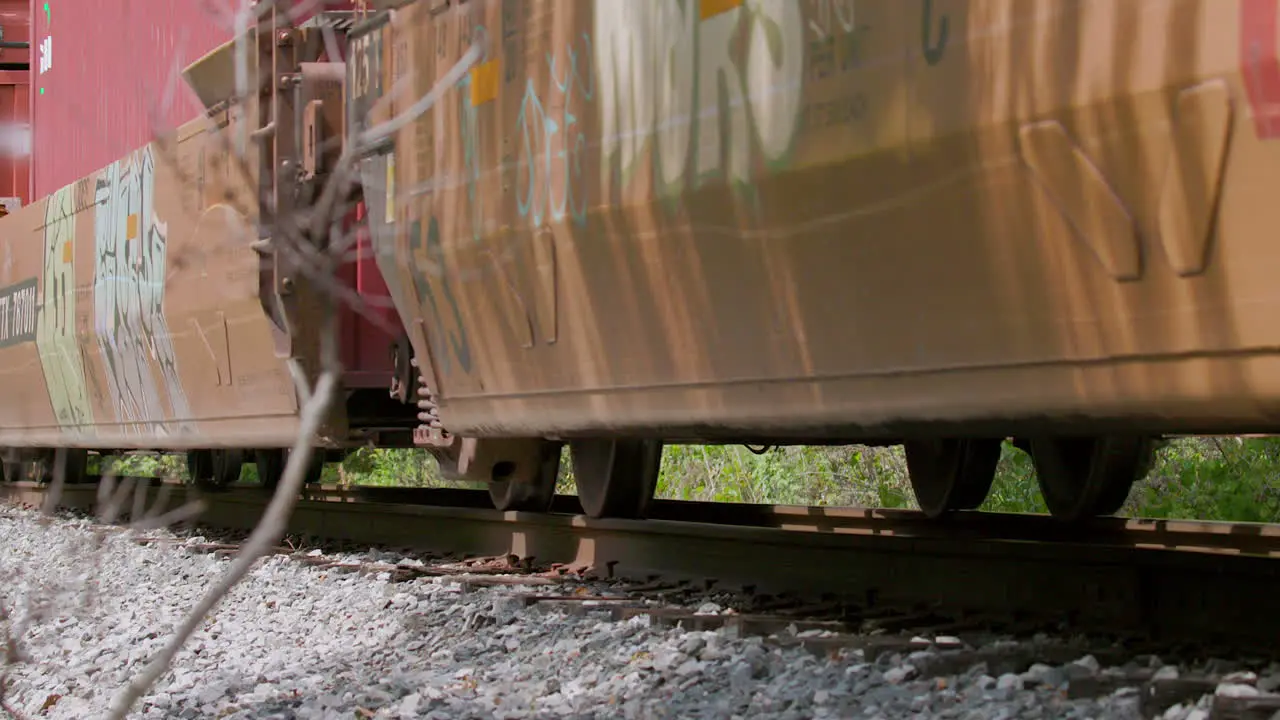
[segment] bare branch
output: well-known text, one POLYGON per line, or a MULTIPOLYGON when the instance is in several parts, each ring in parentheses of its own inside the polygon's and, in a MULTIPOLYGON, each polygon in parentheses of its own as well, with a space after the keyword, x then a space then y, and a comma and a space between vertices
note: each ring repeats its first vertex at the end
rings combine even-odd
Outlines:
MULTIPOLYGON (((341 369, 336 313, 340 301, 367 311, 368 301, 333 277, 353 246, 355 234, 341 226, 359 187, 358 161, 370 148, 386 141, 432 108, 483 56, 484 36, 478 33, 460 60, 406 111, 391 120, 348 138, 333 171, 315 197, 305 198, 299 211, 283 218, 272 192, 260 192, 257 218, 272 233, 268 243, 254 243, 257 251, 276 254, 312 281, 321 292, 324 313, 321 319, 319 369, 304 369, 295 359, 288 362, 300 403, 299 430, 281 478, 262 518, 219 582, 201 598, 160 652, 113 700, 109 717, 122 718, 155 685, 184 645, 233 588, 251 572, 256 562, 280 542, 301 493, 315 439, 337 394, 341 369), (318 374, 313 387, 309 381, 318 374)), ((260 27, 278 3, 268 0, 255 6, 243 1, 233 13, 234 31, 235 104, 251 98, 251 55, 258 50, 247 38, 251 27, 260 27)), ((248 143, 258 121, 239 122, 232 131, 214 136, 230 150, 232 170, 240 175, 246 187, 267 187, 258 183, 260 171, 247 160, 248 143)), ((145 518, 139 506, 135 505, 131 527, 142 529, 188 519, 198 513, 199 502, 157 515, 163 504, 159 499, 145 518)), ((114 517, 132 486, 127 479, 118 487, 104 481, 104 513, 114 517)), ((322 28, 325 51, 331 60, 342 61, 342 49, 331 29, 322 28)), ((317 7, 317 0, 310 0, 281 13, 291 21, 317 7)), ((387 93, 392 97, 413 87, 405 77, 387 93)))
POLYGON ((311 451, 311 438, 318 430, 337 386, 337 373, 329 371, 323 373, 301 412, 301 427, 281 480, 263 517, 238 554, 224 577, 201 600, 192 610, 166 646, 152 661, 143 673, 134 679, 115 700, 109 717, 115 720, 122 719, 168 668, 173 659, 208 615, 237 583, 246 576, 254 564, 274 546, 287 528, 288 521, 299 498, 311 451))
POLYGON ((382 124, 369 129, 360 135, 359 144, 365 148, 371 147, 394 134, 422 115, 436 103, 444 93, 453 88, 462 78, 479 60, 483 56, 482 38, 477 36, 461 59, 434 85, 430 91, 401 114, 382 124))

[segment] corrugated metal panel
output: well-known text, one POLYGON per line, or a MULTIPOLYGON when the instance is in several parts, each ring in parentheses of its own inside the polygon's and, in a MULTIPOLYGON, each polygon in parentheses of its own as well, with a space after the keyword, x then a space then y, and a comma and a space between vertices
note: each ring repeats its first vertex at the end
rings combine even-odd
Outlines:
MULTIPOLYGON (((19 48, 0 48, 0 202, 9 213, 30 202, 30 163, 31 145, 29 75, 27 68, 31 50, 19 48)), ((31 42, 29 0, 0 0, 0 40, 7 42, 31 42)))
MULTIPOLYGON (((200 115, 201 107, 181 78, 182 68, 233 36, 230 11, 239 6, 239 0, 30 0, 35 32, 33 68, 33 195, 39 198, 101 167, 153 139, 158 131, 169 130, 200 115)), ((350 7, 350 1, 331 3, 332 6, 350 7)), ((298 4, 312 5, 311 0, 294 0, 298 4)))
MULTIPOLYGON (((200 108, 181 81, 180 68, 231 37, 231 30, 220 25, 202 3, 195 0, 32 0, 35 42, 33 65, 33 195, 43 196, 107 164, 153 139, 157 131, 170 129, 199 115, 200 108)), ((218 0, 216 7, 234 8, 234 1, 218 0)))
POLYGON ((6 82, 4 78, 0 73, 0 203, 8 212, 12 212, 30 202, 30 169, 29 89, 24 72, 21 82, 6 82))

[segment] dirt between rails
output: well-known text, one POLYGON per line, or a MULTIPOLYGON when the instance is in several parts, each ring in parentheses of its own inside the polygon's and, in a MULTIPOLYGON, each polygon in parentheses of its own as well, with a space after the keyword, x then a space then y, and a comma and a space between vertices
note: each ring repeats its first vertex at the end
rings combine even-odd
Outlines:
MULTIPOLYGON (((648 521, 593 520, 574 514, 574 499, 559 497, 551 515, 503 513, 483 508, 484 492, 312 488, 299 503, 281 552, 331 572, 387 573, 395 581, 431 575, 466 589, 496 583, 560 588, 566 582, 579 583, 574 594, 531 592, 528 603, 625 619, 636 612, 692 629, 728 628, 806 646, 819 654, 854 645, 868 653, 908 651, 924 642, 936 647, 960 643, 933 673, 947 674, 955 663, 973 663, 971 635, 1077 635, 1060 652, 1079 658, 1085 648, 1101 660, 1119 655, 1279 657, 1280 617, 1273 604, 1280 586, 1280 529, 1270 526, 1107 520, 1083 529, 1067 529, 1047 518, 966 514, 945 523, 926 521, 917 513, 819 508, 722 507, 699 503, 657 503, 648 521), (376 548, 408 562, 353 563, 338 556, 353 549, 376 548), (709 602, 725 612, 698 613, 709 602)), ((168 507, 155 506, 157 487, 139 483, 140 502, 125 504, 162 513, 197 495, 207 504, 198 522, 178 528, 189 549, 230 555, 261 513, 268 495, 254 486, 202 494, 193 488, 169 488, 168 507), (200 532, 206 539, 192 545, 191 532, 200 532)), ((1150 691, 1162 699, 1208 686, 1221 678, 1113 678, 1107 682, 1152 683, 1150 691)), ((63 510, 91 514, 97 500, 96 486, 67 486, 58 506, 63 510)), ((1056 652, 1048 639, 1030 655, 1020 651, 981 660, 996 667, 1028 665, 1056 652)), ((43 489, 27 483, 0 484, 0 498, 35 506, 44 501, 43 489)), ((181 542, 140 536, 139 542, 181 542)))

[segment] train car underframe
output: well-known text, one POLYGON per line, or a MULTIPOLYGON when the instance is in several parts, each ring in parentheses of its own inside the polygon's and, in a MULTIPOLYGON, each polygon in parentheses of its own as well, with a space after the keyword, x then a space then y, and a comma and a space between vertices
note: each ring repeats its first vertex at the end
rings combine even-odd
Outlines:
MULTIPOLYGON (((353 447, 422 447, 437 457, 445 477, 486 482, 497 509, 542 512, 549 510, 566 445, 583 510, 591 517, 643 517, 656 489, 664 442, 784 444, 903 444, 912 488, 922 511, 932 518, 979 507, 989 494, 1007 430, 1014 429, 1013 444, 1031 456, 1046 504, 1054 516, 1070 522, 1117 512, 1136 481, 1149 472, 1160 436, 1140 433, 1089 423, 1091 435, 1064 435, 1062 427, 1023 425, 1015 421, 990 426, 954 424, 921 432, 874 432, 865 430, 774 436, 767 432, 738 435, 726 430, 704 435, 630 427, 554 437, 469 437, 451 433, 443 422, 425 368, 420 368, 407 334, 396 338, 374 327, 380 324, 347 309, 341 320, 344 373, 339 416, 311 457, 306 481, 319 482, 324 462, 338 460, 353 447)), ((353 63, 326 60, 314 38, 305 43, 295 28, 277 27, 260 39, 255 71, 270 70, 257 98, 248 104, 256 130, 270 130, 259 177, 259 198, 269 198, 278 217, 304 204, 332 171, 333 153, 302 147, 301 137, 341 140, 348 135, 341 118, 349 112, 353 89, 342 84, 353 63), (323 98, 342 97, 336 118, 323 98)), ((244 463, 254 463, 265 488, 276 488, 290 451, 281 447, 206 447, 186 450, 186 468, 196 483, 223 488, 239 479, 244 463)), ((289 316, 287 327, 302 328, 296 336, 283 331, 286 356, 302 358, 315 349, 305 314, 300 309, 289 266, 269 250, 260 250, 260 293, 264 312, 270 317, 289 316)), ((5 479, 88 481, 90 455, 132 451, 78 448, 12 448, 4 451, 2 468, 5 479)), ((348 230, 367 235, 356 243, 356 258, 342 270, 341 283, 361 297, 391 297, 374 261, 364 203, 363 193, 348 230)), ((389 311, 380 323, 403 328, 408 319, 389 311)), ((226 100, 199 93, 211 107, 226 100)))

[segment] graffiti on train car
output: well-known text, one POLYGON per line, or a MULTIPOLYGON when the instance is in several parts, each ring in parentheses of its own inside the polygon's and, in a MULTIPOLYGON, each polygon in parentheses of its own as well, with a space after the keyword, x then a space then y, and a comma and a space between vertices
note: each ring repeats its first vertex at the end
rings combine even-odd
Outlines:
POLYGON ((452 370, 454 357, 464 373, 469 373, 472 368, 471 348, 459 305, 448 276, 443 269, 444 258, 439 227, 436 217, 430 217, 424 238, 422 221, 416 218, 408 223, 408 249, 416 256, 408 263, 419 306, 429 313, 430 327, 434 330, 429 337, 432 347, 433 361, 440 373, 447 374, 452 370), (446 322, 445 308, 441 305, 447 305, 448 316, 452 323, 446 322))
POLYGON ((75 271, 76 199, 77 183, 63 187, 51 194, 46 203, 43 232, 44 248, 43 282, 37 337, 43 373, 57 423, 65 429, 86 428, 92 425, 93 414, 85 376, 85 365, 76 334, 76 276, 75 271))
POLYGON ((190 408, 177 371, 176 355, 164 313, 164 296, 166 280, 167 226, 154 212, 154 159, 150 146, 110 165, 99 176, 96 187, 95 248, 96 261, 94 286, 96 333, 108 375, 108 382, 117 417, 125 432, 145 433, 149 424, 175 421, 177 431, 189 430, 190 408))
POLYGON ((35 277, 0 289, 0 348, 36 340, 37 311, 38 305, 37 297, 38 281, 35 277))
MULTIPOLYGON (((495 61, 491 60, 472 71, 460 83, 459 115, 458 119, 463 151, 463 178, 466 188, 472 238, 477 241, 485 231, 484 193, 478 188, 481 175, 479 104, 478 89, 491 84, 488 76, 496 71, 495 61)), ((479 93, 489 94, 480 89, 479 93)))
POLYGON ((863 60, 861 49, 868 26, 859 23, 854 0, 816 0, 813 16, 807 24, 810 35, 808 46, 808 61, 809 73, 807 79, 814 81, 821 81, 857 68, 863 60))
MULTIPOLYGON (((813 14, 807 24, 809 33, 806 80, 816 85, 860 69, 866 60, 864 49, 870 27, 857 16, 855 0, 814 0, 811 10, 813 14)), ((804 133, 813 132, 827 128, 845 127, 866 119, 870 106, 870 99, 864 89, 855 83, 842 88, 843 92, 836 97, 815 100, 804 104, 800 125, 804 133)))
POLYGON ((517 122, 518 168, 516 182, 517 207, 520 215, 536 226, 548 222, 560 222, 568 218, 578 225, 586 223, 587 211, 586 188, 584 182, 585 156, 588 144, 582 121, 595 94, 592 42, 588 33, 583 33, 577 42, 550 51, 541 67, 543 77, 528 77, 520 102, 517 122))
POLYGON ((801 7, 797 0, 723 0, 716 2, 598 0, 595 16, 595 53, 600 82, 602 171, 606 185, 619 177, 625 187, 650 144, 657 188, 662 195, 674 195, 718 176, 740 184, 751 181, 753 147, 770 166, 786 160, 800 125, 805 48, 801 7))
POLYGON ((946 13, 939 13, 935 21, 934 0, 922 0, 921 33, 921 50, 924 58, 929 65, 937 65, 943 60, 949 39, 950 31, 950 21, 946 13))

